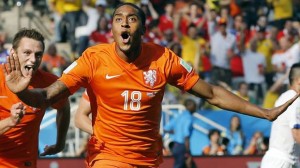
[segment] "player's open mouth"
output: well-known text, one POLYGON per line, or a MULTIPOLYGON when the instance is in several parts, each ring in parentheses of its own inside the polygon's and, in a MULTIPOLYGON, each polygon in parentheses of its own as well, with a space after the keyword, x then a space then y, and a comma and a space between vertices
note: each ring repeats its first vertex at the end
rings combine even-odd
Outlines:
POLYGON ((34 66, 32 65, 26 65, 25 68, 25 70, 30 71, 31 69, 34 70, 34 66))
POLYGON ((125 32, 121 33, 121 35, 123 44, 124 43, 128 43, 130 39, 130 36, 128 32, 125 32))

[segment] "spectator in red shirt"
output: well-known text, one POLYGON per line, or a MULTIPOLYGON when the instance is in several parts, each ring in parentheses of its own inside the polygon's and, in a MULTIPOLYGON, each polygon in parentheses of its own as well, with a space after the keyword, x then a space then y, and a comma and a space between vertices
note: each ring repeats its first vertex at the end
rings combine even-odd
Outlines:
POLYGON ((166 1, 165 12, 165 13, 159 17, 159 24, 158 26, 161 32, 163 32, 168 29, 173 29, 174 25, 173 24, 174 5, 174 3, 170 1, 168 1, 167 3, 166 1))
POLYGON ((98 26, 96 30, 92 32, 92 34, 90 36, 90 45, 92 45, 100 43, 108 43, 112 42, 112 37, 110 31, 110 24, 106 17, 100 17, 98 22, 98 26))

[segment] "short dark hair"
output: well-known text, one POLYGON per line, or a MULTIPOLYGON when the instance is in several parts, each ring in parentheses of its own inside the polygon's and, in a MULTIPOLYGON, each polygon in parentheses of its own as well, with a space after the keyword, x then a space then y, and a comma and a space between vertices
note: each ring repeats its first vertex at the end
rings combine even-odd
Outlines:
POLYGON ((121 7, 125 5, 131 6, 132 7, 136 9, 138 14, 138 17, 140 17, 142 25, 145 26, 146 22, 146 15, 143 10, 136 5, 131 3, 120 3, 115 9, 112 16, 114 17, 116 10, 121 7))
POLYGON ((293 83, 295 78, 298 77, 300 77, 300 63, 297 63, 293 64, 290 70, 289 75, 289 81, 291 85, 293 83))
POLYGON ((19 46, 19 44, 22 38, 26 37, 32 39, 36 40, 41 42, 43 47, 43 52, 45 48, 44 38, 42 34, 36 30, 34 29, 23 28, 17 32, 13 39, 12 46, 12 48, 16 50, 19 46))
POLYGON ((216 133, 220 136, 221 132, 217 129, 211 129, 210 131, 209 129, 208 138, 211 139, 212 135, 216 133))

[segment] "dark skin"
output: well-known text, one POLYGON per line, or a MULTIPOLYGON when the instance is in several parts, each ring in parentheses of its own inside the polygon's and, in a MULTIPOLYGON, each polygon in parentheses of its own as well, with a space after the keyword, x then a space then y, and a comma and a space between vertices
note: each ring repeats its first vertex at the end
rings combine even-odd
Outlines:
POLYGON ((145 30, 145 26, 143 26, 137 13, 137 10, 129 6, 124 5, 116 10, 115 14, 113 18, 112 29, 113 37, 116 43, 117 43, 116 47, 116 51, 119 57, 123 59, 125 61, 129 63, 133 62, 140 55, 141 49, 142 40, 141 36, 144 34, 145 30), (128 36, 128 42, 121 36, 125 34, 129 35, 128 36))
MULTIPOLYGON (((204 98, 211 104, 227 110, 234 111, 244 114, 261 118, 267 119, 271 121, 275 120, 280 114, 284 112, 291 103, 299 96, 298 94, 281 106, 271 109, 264 109, 248 102, 244 100, 232 93, 218 86, 211 85, 200 79, 199 79, 193 87, 188 91, 193 95, 204 98)), ((140 54, 142 46, 142 36, 146 27, 141 23, 141 19, 138 15, 137 9, 136 9, 129 5, 124 5, 116 9, 115 15, 113 16, 112 29, 113 37, 116 43, 116 51, 118 56, 126 62, 133 63, 140 54), (125 33, 127 38, 122 37, 125 33)), ((20 67, 17 55, 9 55, 7 66, 2 66, 4 71, 5 71, 6 83, 10 90, 18 95, 21 100, 30 105, 36 107, 46 107, 63 97, 68 97, 70 94, 66 86, 62 82, 58 81, 46 88, 29 90, 27 88, 32 75, 24 76, 20 71, 20 67)))

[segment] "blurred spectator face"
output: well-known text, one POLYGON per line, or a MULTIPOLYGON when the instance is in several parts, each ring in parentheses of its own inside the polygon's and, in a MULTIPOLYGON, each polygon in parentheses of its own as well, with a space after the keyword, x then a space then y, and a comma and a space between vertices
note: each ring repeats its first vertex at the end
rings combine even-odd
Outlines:
POLYGON ((240 126, 240 121, 239 117, 235 116, 234 115, 231 119, 231 130, 238 130, 240 126))
POLYGON ((108 31, 108 22, 106 18, 105 17, 101 17, 99 21, 99 30, 101 30, 108 31))
POLYGON ((258 40, 260 40, 260 41, 265 39, 265 32, 263 31, 258 31, 256 34, 258 40))
POLYGON ((263 137, 262 133, 260 132, 254 132, 256 133, 252 136, 256 139, 260 139, 259 138, 263 137))
POLYGON ((286 49, 290 48, 291 44, 287 37, 283 36, 285 37, 280 38, 279 43, 281 49, 284 50, 288 50, 286 49))
POLYGON ((290 20, 286 21, 284 28, 288 30, 289 31, 293 29, 293 26, 292 21, 288 21, 290 20))
POLYGON ((210 10, 211 16, 211 17, 213 20, 217 18, 217 16, 218 16, 216 11, 213 9, 210 10))
POLYGON ((195 112, 197 107, 197 106, 194 100, 190 99, 187 99, 184 104, 187 110, 191 112, 195 112))
POLYGON ((228 8, 221 8, 220 12, 220 16, 221 18, 225 18, 225 19, 229 17, 229 12, 228 8))
POLYGON ((226 34, 226 24, 219 24, 219 30, 222 34, 226 34))
POLYGON ((298 21, 293 21, 292 23, 293 29, 294 27, 297 31, 300 27, 300 22, 298 21))
POLYGON ((278 29, 277 28, 273 26, 273 27, 270 28, 269 33, 271 39, 277 39, 278 29))
POLYGON ((56 56, 57 50, 55 44, 50 44, 48 48, 47 53, 51 56, 56 56))
POLYGON ((173 4, 169 3, 167 5, 166 3, 165 10, 166 14, 168 14, 172 15, 173 14, 174 6, 173 4))
POLYGON ((288 35, 292 36, 291 37, 299 35, 298 34, 298 30, 297 32, 296 26, 295 28, 292 21, 286 21, 285 26, 284 28, 288 31, 288 35))
POLYGON ((262 27, 266 27, 267 25, 267 17, 262 15, 263 16, 260 16, 257 22, 257 26, 258 25, 262 27))
POLYGON ((192 4, 190 7, 190 11, 189 11, 192 16, 197 16, 198 14, 198 6, 196 4, 192 4))
POLYGON ((219 30, 222 34, 226 34, 227 21, 226 18, 222 17, 218 20, 219 30))
POLYGON ((6 33, 2 32, 0 32, 0 41, 1 43, 2 41, 3 45, 6 40, 6 33))
POLYGON ((0 40, 0 51, 1 53, 4 49, 4 42, 0 40))
POLYGON ((241 15, 237 15, 234 19, 234 26, 236 30, 240 30, 242 28, 243 24, 243 19, 241 15))
POLYGON ((219 132, 213 132, 210 138, 211 142, 218 143, 220 136, 219 132))
POLYGON ((196 39, 197 35, 197 30, 195 26, 189 26, 188 31, 188 36, 193 39, 196 39))
POLYGON ((239 91, 242 97, 243 96, 245 97, 248 96, 248 85, 245 83, 241 83, 239 87, 239 91))
POLYGON ((142 10, 143 10, 146 15, 149 15, 149 11, 148 6, 149 1, 147 0, 141 0, 141 5, 140 6, 142 10))
POLYGON ((164 36, 166 40, 166 41, 170 42, 173 41, 174 37, 174 33, 172 29, 169 29, 164 32, 164 36))
POLYGON ((256 40, 252 40, 251 42, 250 40, 250 50, 254 52, 258 51, 257 50, 257 44, 256 40))

